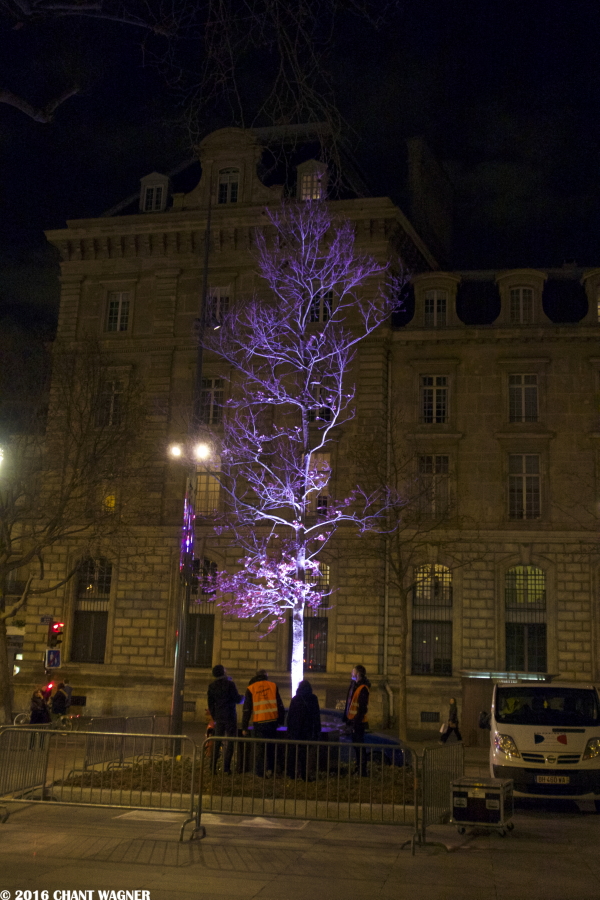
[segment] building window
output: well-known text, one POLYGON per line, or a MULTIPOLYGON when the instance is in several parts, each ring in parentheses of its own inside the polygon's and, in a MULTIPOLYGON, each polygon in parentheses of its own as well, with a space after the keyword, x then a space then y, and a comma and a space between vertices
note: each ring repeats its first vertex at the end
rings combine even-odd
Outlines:
POLYGON ((204 601, 190 604, 187 621, 186 666, 192 668, 212 668, 214 637, 214 624, 215 616, 213 610, 215 606, 204 601))
POLYGON ((320 291, 312 298, 310 305, 310 323, 325 323, 331 318, 333 301, 333 290, 327 291, 320 291))
POLYGON ((533 374, 509 375, 509 422, 538 422, 538 392, 537 375, 533 374))
POLYGON ((108 617, 108 610, 112 578, 112 566, 106 558, 87 558, 81 562, 77 580, 71 656, 71 661, 100 664, 104 663, 108 617))
POLYGON ((541 511, 540 457, 536 454, 509 454, 509 519, 540 519, 541 511))
POLYGON ((510 324, 533 324, 533 289, 526 287, 519 287, 510 289, 510 324))
POLYGON ((220 494, 219 465, 212 461, 210 468, 199 466, 197 469, 197 481, 196 486, 195 509, 196 515, 205 516, 211 516, 216 514, 219 510, 220 494))
POLYGON ((115 427, 119 425, 121 421, 122 409, 122 403, 124 387, 123 381, 119 379, 108 379, 103 382, 98 399, 96 410, 96 424, 97 428, 115 427))
POLYGON ((230 299, 230 291, 229 287, 215 288, 211 288, 207 301, 207 312, 206 321, 209 328, 213 324, 221 324, 228 312, 230 299))
POLYGON ((311 459, 311 466, 309 474, 314 486, 308 497, 308 513, 319 518, 326 518, 330 502, 329 492, 330 464, 330 453, 313 453, 311 459))
POLYGON ((203 378, 201 386, 200 409, 200 419, 202 424, 215 426, 220 424, 222 420, 223 397, 224 393, 223 386, 223 379, 219 378, 203 378))
POLYGON ((547 671, 547 637, 545 572, 539 568, 530 566, 516 566, 508 570, 505 577, 505 623, 506 645, 506 671, 541 672, 547 671))
POLYGON ((108 295, 108 300, 106 326, 106 331, 111 332, 125 332, 129 329, 130 311, 130 292, 110 292, 108 295))
POLYGON ((421 422, 428 424, 443 424, 447 422, 448 418, 448 376, 421 375, 421 396, 420 400, 421 406, 421 422))
POLYGON ((424 322, 425 327, 442 327, 447 325, 447 304, 448 300, 446 291, 438 290, 430 290, 425 293, 424 322))
POLYGON ((327 395, 331 393, 325 388, 319 386, 315 393, 316 406, 308 410, 308 421, 313 422, 318 420, 324 422, 331 422, 332 412, 331 407, 326 404, 327 395))
POLYGON ((164 189, 162 185, 156 185, 154 186, 149 186, 145 188, 143 208, 145 212, 156 211, 160 211, 163 207, 163 195, 164 189))
POLYGON ((218 192, 218 204, 230 204, 237 203, 238 199, 239 179, 239 168, 226 168, 219 171, 218 192))
POLYGON ((452 575, 447 567, 437 564, 420 566, 416 571, 413 592, 412 656, 412 675, 422 675, 446 676, 452 674, 452 575))
MULTIPOLYGON (((305 672, 325 672, 327 663, 328 623, 327 613, 328 597, 323 597, 320 606, 316 609, 306 605, 304 609, 303 632, 303 656, 305 672)), ((328 592, 330 585, 330 567, 324 563, 319 562, 319 573, 315 575, 311 573, 306 573, 306 581, 313 585, 315 589, 328 592)), ((288 671, 291 667, 292 637, 292 620, 290 616, 289 625, 289 648, 288 671)))
POLYGON ((323 173, 318 171, 302 173, 300 188, 300 199, 305 201, 322 199, 324 195, 323 186, 323 173))
POLYGON ((449 507, 449 457, 445 455, 427 455, 418 457, 419 477, 419 510, 422 515, 428 518, 438 518, 447 514, 449 507))
POLYGON ((188 606, 186 650, 186 665, 195 668, 211 668, 212 664, 214 637, 214 597, 215 589, 214 580, 217 573, 217 563, 206 557, 202 559, 193 559, 193 574, 191 588, 191 594, 194 599, 188 606))

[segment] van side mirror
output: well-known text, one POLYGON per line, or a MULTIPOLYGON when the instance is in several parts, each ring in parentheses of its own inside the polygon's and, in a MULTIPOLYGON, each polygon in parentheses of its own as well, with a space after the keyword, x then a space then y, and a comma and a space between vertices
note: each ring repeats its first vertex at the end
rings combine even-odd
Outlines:
POLYGON ((479 715, 478 725, 480 729, 484 729, 491 730, 491 726, 490 722, 491 718, 491 714, 485 711, 481 711, 479 715))

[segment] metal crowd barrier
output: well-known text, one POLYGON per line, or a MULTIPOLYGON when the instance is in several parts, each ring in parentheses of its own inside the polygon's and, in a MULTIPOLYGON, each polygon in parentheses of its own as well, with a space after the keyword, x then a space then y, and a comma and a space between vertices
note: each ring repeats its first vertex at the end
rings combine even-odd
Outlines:
POLYGON ((131 755, 129 744, 124 735, 129 734, 168 735, 170 728, 171 720, 170 716, 134 716, 130 717, 98 717, 90 719, 85 728, 86 731, 92 732, 113 733, 113 739, 101 743, 89 738, 86 742, 86 751, 84 761, 84 768, 88 768, 103 762, 120 763, 123 758, 131 755))
POLYGON ((410 843, 413 855, 416 845, 439 845, 447 848, 445 844, 427 839, 427 827, 436 824, 444 824, 449 820, 451 812, 451 783, 464 775, 464 746, 462 742, 441 746, 425 748, 421 755, 415 754, 414 802, 414 832, 410 841, 406 841, 404 845, 410 843))
POLYGON ((295 818, 330 821, 406 825, 414 822, 412 752, 395 744, 354 744, 317 741, 269 740, 254 738, 222 738, 211 736, 202 745, 196 832, 203 832, 202 815, 209 812, 223 815, 295 818), (224 764, 231 754, 231 775, 226 774, 224 764))
POLYGON ((151 809, 186 813, 187 817, 181 827, 180 839, 183 839, 185 827, 196 820, 196 745, 189 738, 182 736, 136 734, 108 734, 96 732, 62 732, 32 727, 10 726, 0 731, 0 796, 5 801, 24 803, 52 801, 68 805, 109 807, 123 809, 151 809), (117 764, 112 756, 119 746, 119 758, 117 764), (89 758, 97 758, 99 762, 91 764, 89 758))

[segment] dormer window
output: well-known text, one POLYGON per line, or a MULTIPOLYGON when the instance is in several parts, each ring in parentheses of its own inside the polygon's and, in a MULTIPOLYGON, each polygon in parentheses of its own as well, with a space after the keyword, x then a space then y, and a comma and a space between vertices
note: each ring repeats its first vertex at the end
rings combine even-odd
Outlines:
POLYGON ((425 292, 424 315, 424 323, 425 327, 444 327, 447 323, 447 317, 448 295, 446 290, 429 290, 425 292))
POLYGON ((311 200, 320 199, 323 197, 321 176, 316 172, 312 172, 303 174, 301 181, 301 200, 311 200))
POLYGON ((147 187, 145 191, 144 202, 144 211, 147 212, 162 210, 163 191, 163 187, 159 185, 152 187, 147 187))
POLYGON ((166 208, 169 190, 169 178, 156 172, 154 172, 149 175, 141 179, 140 206, 141 211, 147 213, 164 211, 166 208))
POLYGON ((533 289, 529 287, 518 287, 510 289, 510 324, 533 324, 533 289))
POLYGON ((310 160, 298 166, 297 185, 297 195, 300 200, 307 201, 325 199, 327 190, 327 169, 326 165, 316 160, 310 160))
POLYGON ((218 192, 218 204, 228 204, 237 203, 238 199, 239 185, 239 177, 240 173, 238 168, 226 168, 219 171, 218 192))

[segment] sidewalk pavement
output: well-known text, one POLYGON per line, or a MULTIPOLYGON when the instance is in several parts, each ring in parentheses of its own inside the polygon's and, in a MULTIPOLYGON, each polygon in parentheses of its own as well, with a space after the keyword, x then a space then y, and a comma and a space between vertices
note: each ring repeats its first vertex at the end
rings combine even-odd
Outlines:
MULTIPOLYGON (((576 804, 520 801, 513 832, 505 837, 479 830, 461 837, 450 825, 428 829, 428 837, 445 842, 452 852, 437 846, 418 847, 414 856, 400 845, 412 832, 408 827, 356 825, 206 816, 207 836, 202 841, 178 843, 181 814, 72 807, 48 804, 12 805, 9 821, 0 825, 0 900, 19 900, 16 891, 49 891, 49 900, 83 900, 85 896, 53 892, 94 891, 85 900, 102 900, 97 891, 148 891, 150 895, 108 895, 107 900, 343 900, 534 900, 597 900, 600 896, 600 816, 595 815, 592 804, 581 810, 576 804)), ((20 900, 46 900, 33 894, 20 900)))

